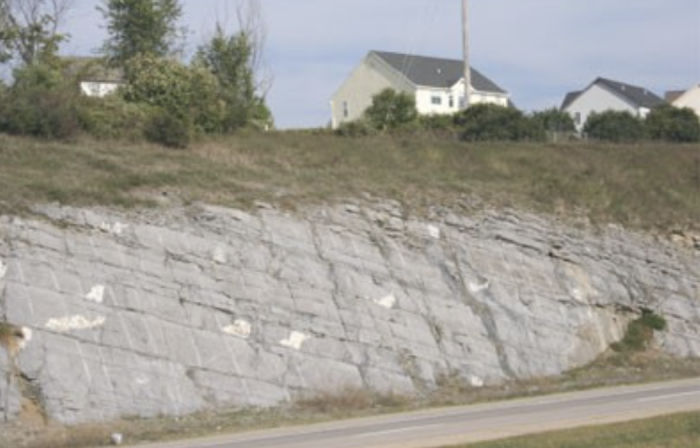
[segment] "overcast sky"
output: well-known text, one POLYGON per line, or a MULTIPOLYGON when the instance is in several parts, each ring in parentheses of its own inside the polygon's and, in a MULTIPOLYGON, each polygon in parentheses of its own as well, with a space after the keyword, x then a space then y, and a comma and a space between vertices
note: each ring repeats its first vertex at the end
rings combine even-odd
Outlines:
MULTIPOLYGON (((566 92, 584 88, 598 76, 645 87, 662 96, 666 90, 684 89, 700 82, 700 0, 470 0, 471 59, 474 66, 510 93, 516 105, 525 110, 536 110, 559 105, 566 92)), ((461 0, 260 0, 267 28, 266 65, 274 80, 267 99, 280 128, 325 126, 330 121, 329 102, 331 97, 354 68, 371 49, 459 59, 461 55, 461 0)), ((93 53, 105 38, 102 18, 95 8, 102 0, 76 0, 76 5, 65 25, 72 38, 62 49, 63 54, 83 55, 93 53)), ((189 54, 211 33, 217 18, 228 22, 231 30, 235 30, 235 0, 181 0, 184 7, 184 24, 189 28, 188 49, 189 54)))

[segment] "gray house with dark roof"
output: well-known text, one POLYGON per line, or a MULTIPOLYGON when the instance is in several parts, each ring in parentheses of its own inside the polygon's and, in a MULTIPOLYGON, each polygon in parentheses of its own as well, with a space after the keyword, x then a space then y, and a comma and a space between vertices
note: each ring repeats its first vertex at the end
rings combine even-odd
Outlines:
POLYGON ((652 92, 645 88, 603 78, 598 78, 585 89, 581 91, 571 92, 566 95, 560 109, 570 114, 574 120, 578 131, 581 132, 590 114, 603 112, 609 110, 626 111, 643 118, 654 108, 664 104, 664 100, 652 92))
MULTIPOLYGON (((371 51, 332 97, 331 106, 333 128, 337 128, 341 123, 357 120, 371 104, 373 96, 387 88, 415 95, 416 107, 420 114, 450 114, 461 110, 464 99, 463 61, 377 51, 371 51)), ((509 94, 504 90, 477 70, 471 68, 471 103, 490 103, 506 106, 510 104, 509 94)))

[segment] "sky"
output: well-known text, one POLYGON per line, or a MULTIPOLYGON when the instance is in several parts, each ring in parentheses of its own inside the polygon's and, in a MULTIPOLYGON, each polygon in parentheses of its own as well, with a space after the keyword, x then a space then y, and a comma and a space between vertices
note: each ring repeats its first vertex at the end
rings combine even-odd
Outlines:
MULTIPOLYGON (((528 112, 558 106, 567 92, 583 89, 599 76, 647 88, 661 96, 668 90, 684 90, 700 82, 700 0, 470 0, 470 57, 472 65, 510 93, 515 106, 528 112)), ((459 59, 462 55, 461 0, 259 0, 267 30, 264 73, 272 82, 266 98, 279 128, 325 127, 330 121, 330 98, 370 50, 378 50, 459 59)), ((236 29, 235 11, 239 0, 181 0, 184 9, 183 23, 188 29, 186 53, 190 55, 211 36, 218 19, 233 33, 236 29)), ((75 0, 75 6, 65 21, 64 30, 71 38, 60 51, 67 55, 93 55, 106 37, 103 18, 96 8, 103 0, 75 0)))

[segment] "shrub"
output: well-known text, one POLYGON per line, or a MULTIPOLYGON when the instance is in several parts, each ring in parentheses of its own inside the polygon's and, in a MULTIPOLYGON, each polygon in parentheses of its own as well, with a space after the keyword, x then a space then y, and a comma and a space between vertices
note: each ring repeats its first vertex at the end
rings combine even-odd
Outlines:
POLYGON ((221 129, 222 113, 217 94, 218 90, 218 81, 210 72, 199 67, 188 67, 176 61, 150 56, 142 55, 134 58, 127 64, 127 85, 123 90, 124 98, 130 102, 145 104, 167 111, 170 118, 156 117, 156 121, 162 124, 178 121, 182 125, 187 125, 186 134, 191 135, 194 130, 205 132, 216 132, 221 129))
POLYGON ((413 96, 404 92, 398 92, 392 89, 388 88, 373 96, 371 106, 364 112, 364 118, 376 129, 382 131, 394 129, 413 123, 417 120, 418 115, 415 104, 415 100, 413 96))
POLYGON ((670 105, 666 105, 653 109, 647 117, 645 123, 648 134, 651 139, 673 142, 696 142, 700 141, 700 121, 694 111, 689 108, 677 108, 670 105))
POLYGON ((343 123, 335 130, 335 134, 344 137, 361 137, 375 135, 377 134, 377 131, 368 121, 360 119, 361 120, 357 120, 343 123))
POLYGON ((192 137, 191 133, 192 125, 184 118, 178 116, 168 111, 162 110, 152 116, 148 123, 146 130, 146 136, 149 141, 161 144, 168 147, 182 149, 188 146, 192 137))
POLYGON ((612 345, 612 349, 619 352, 635 352, 642 351, 648 348, 653 339, 654 331, 662 331, 666 329, 667 325, 666 321, 663 317, 658 315, 647 309, 643 309, 641 317, 629 323, 624 337, 621 341, 612 345))
POLYGON ((40 137, 62 139, 69 138, 77 134, 80 130, 78 121, 76 104, 78 95, 74 85, 62 76, 58 68, 43 64, 36 64, 31 66, 23 67, 15 72, 15 83, 4 93, 0 107, 0 130, 7 133, 40 137))
POLYGON ((145 138, 148 123, 157 110, 150 106, 144 104, 130 103, 126 101, 119 95, 110 95, 104 98, 95 98, 83 97, 78 104, 78 120, 82 129, 89 134, 97 138, 118 139, 137 141, 145 138))
POLYGON ((610 110, 599 113, 592 113, 588 118, 584 126, 583 131, 590 138, 597 140, 615 142, 636 142, 645 139, 645 133, 644 122, 639 118, 626 111, 616 111, 610 110))
POLYGON ((468 141, 505 141, 544 140, 544 129, 535 121, 526 116, 519 110, 492 104, 476 104, 456 115, 455 122, 461 131, 461 139, 468 141))
POLYGON ((567 113, 556 108, 552 108, 533 113, 531 117, 536 126, 544 130, 544 131, 548 137, 555 140, 559 138, 570 139, 575 137, 576 128, 573 118, 567 113))

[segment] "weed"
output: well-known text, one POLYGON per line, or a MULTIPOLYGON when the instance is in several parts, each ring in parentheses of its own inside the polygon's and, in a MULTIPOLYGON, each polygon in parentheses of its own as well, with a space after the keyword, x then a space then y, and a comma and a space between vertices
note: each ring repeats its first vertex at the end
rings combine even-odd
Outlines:
POLYGON ((665 330, 667 325, 666 321, 663 317, 658 315, 647 309, 642 309, 642 316, 628 324, 625 335, 621 341, 612 345, 611 348, 618 352, 638 352, 647 349, 653 339, 654 331, 661 331, 665 330))

